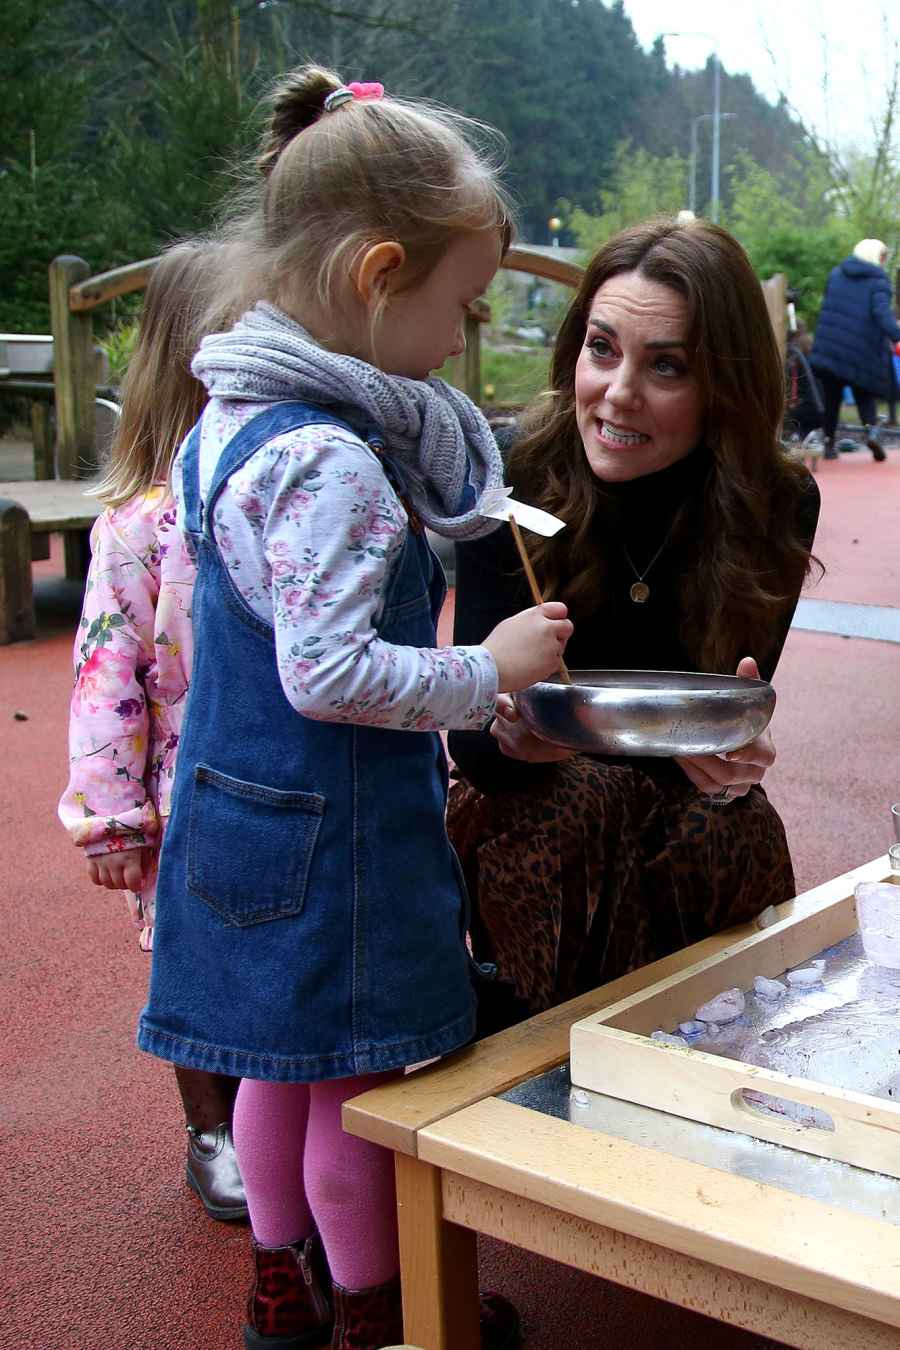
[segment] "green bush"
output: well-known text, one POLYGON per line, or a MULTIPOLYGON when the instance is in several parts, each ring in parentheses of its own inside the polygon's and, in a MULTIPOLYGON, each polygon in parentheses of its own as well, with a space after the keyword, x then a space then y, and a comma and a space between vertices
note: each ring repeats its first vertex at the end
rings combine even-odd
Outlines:
MULTIPOLYGON (((494 349, 483 342, 481 350, 482 404, 491 407, 518 407, 524 405, 535 395, 547 387, 551 349, 536 347, 532 350, 510 350, 494 349)), ((461 386, 461 371, 457 362, 449 361, 436 374, 449 383, 461 386)))
POLYGON ((546 348, 536 348, 532 351, 517 351, 495 350, 485 346, 482 349, 482 401, 495 407, 516 406, 525 404, 533 397, 547 387, 551 350, 546 348), (494 389, 489 396, 488 389, 494 389))
POLYGON ((139 318, 120 320, 105 336, 101 336, 96 340, 107 356, 109 367, 110 384, 118 385, 122 383, 137 342, 139 326, 139 318))

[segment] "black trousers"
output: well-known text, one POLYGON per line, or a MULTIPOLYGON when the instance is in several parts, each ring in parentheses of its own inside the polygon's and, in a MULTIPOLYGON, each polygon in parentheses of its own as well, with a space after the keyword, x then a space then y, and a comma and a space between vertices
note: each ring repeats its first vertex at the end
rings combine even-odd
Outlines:
MULTIPOLYGON (((844 388, 847 382, 826 374, 820 374, 819 378, 823 389, 824 407, 824 433, 827 438, 833 438, 837 426, 844 388)), ((866 427, 876 426, 877 422, 877 400, 875 394, 851 384, 851 389, 862 424, 866 427)))

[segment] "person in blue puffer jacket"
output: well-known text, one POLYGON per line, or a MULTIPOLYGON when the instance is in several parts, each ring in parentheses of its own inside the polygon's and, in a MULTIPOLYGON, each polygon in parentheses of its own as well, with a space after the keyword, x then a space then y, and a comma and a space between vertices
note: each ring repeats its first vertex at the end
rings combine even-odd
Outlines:
POLYGON ((831 271, 815 334, 811 363, 823 385, 824 403, 825 458, 837 458, 834 441, 844 386, 850 385, 865 431, 865 440, 877 462, 886 459, 877 424, 877 400, 890 397, 889 342, 900 342, 900 325, 892 312, 890 280, 884 268, 888 250, 881 240, 865 239, 857 244, 852 253, 831 271))

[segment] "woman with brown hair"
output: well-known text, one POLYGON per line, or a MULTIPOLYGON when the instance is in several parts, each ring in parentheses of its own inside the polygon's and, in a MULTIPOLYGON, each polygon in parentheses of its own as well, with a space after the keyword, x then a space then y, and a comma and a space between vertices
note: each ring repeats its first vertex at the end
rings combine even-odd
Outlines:
MULTIPOLYGON (((515 496, 562 517, 568 527, 551 539, 532 537, 534 566, 546 596, 566 602, 576 627, 565 654, 569 669, 666 669, 773 676, 810 561, 820 499, 813 479, 781 451, 784 374, 759 283, 740 245, 727 232, 706 222, 657 219, 618 233, 593 258, 557 338, 548 392, 533 402, 503 448, 515 496)), ((567 999, 794 895, 794 878, 783 826, 760 784, 776 753, 769 733, 730 755, 666 760, 588 756, 553 747, 528 733, 509 699, 501 700, 491 731, 450 734, 458 781, 449 794, 448 825, 471 891, 475 956, 499 968, 483 999, 481 1025, 485 1033, 567 999)), ((520 608, 528 589, 509 532, 503 531, 457 547, 456 643, 478 642, 498 620, 520 608)))

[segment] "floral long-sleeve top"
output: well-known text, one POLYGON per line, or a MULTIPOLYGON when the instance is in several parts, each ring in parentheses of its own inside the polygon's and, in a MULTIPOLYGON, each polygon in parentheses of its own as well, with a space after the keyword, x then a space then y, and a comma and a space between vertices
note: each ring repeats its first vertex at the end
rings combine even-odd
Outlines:
MULTIPOLYGON (((408 517, 372 450, 351 432, 335 426, 312 425, 272 438, 233 473, 213 509, 213 532, 231 582, 253 612, 273 626, 278 670, 284 694, 298 713, 313 719, 411 730, 480 729, 493 713, 497 694, 497 668, 489 651, 480 645, 421 648, 387 643, 375 629, 393 564, 406 538, 408 517)), ((201 422, 200 487, 204 500, 223 446, 266 404, 211 398, 201 422)), ((172 488, 180 506, 181 460, 175 460, 172 488)))
POLYGON ((160 822, 169 812, 174 766, 192 659, 191 599, 196 570, 176 525, 174 498, 160 485, 118 507, 107 509, 96 521, 91 535, 92 557, 74 653, 75 679, 69 726, 70 775, 58 812, 74 843, 95 855, 159 842, 160 822))

